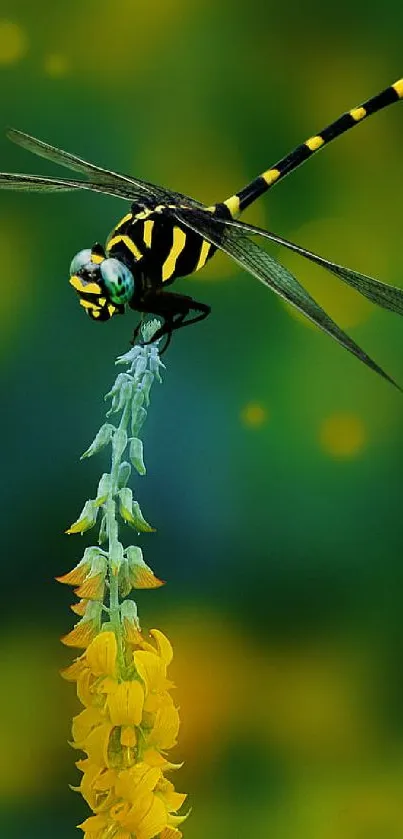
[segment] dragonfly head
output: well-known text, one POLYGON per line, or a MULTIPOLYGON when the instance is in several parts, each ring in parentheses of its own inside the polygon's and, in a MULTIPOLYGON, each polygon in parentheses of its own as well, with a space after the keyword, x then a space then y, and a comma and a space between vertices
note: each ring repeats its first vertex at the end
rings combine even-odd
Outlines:
POLYGON ((70 266, 70 283, 79 295, 80 303, 92 319, 100 321, 108 320, 116 314, 124 314, 124 306, 133 296, 135 289, 135 281, 132 273, 124 263, 114 258, 106 258, 105 252, 101 246, 97 244, 90 249, 81 250, 73 259, 70 266))

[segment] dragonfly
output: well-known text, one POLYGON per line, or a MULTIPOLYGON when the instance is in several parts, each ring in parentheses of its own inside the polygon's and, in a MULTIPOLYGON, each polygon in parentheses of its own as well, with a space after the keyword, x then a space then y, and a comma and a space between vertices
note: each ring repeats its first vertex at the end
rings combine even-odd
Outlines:
MULTIPOLYGON (((146 181, 103 168, 16 129, 7 130, 7 138, 31 152, 81 175, 86 179, 46 177, 27 174, 0 173, 0 189, 51 192, 86 190, 117 197, 130 203, 130 209, 112 230, 104 247, 97 243, 78 252, 71 262, 69 282, 78 294, 80 304, 91 319, 102 322, 125 312, 127 306, 143 316, 148 313, 161 318, 161 325, 152 340, 166 336, 168 344, 174 331, 203 320, 210 314, 211 307, 189 296, 166 290, 177 278, 196 273, 220 250, 233 259, 238 265, 290 304, 376 373, 401 390, 398 384, 349 336, 341 329, 298 281, 294 275, 267 252, 257 240, 264 239, 281 246, 322 267, 378 306, 403 315, 403 289, 385 283, 329 260, 274 233, 239 220, 242 211, 326 145, 373 114, 403 98, 403 78, 361 104, 353 108, 304 142, 229 198, 209 207, 183 194, 146 181)), ((141 319, 134 332, 133 341, 139 335, 141 319)))

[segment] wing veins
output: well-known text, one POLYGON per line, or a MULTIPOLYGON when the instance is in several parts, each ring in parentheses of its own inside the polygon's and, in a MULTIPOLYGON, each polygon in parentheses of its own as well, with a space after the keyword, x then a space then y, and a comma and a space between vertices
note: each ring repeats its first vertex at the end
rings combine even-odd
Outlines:
POLYGON ((384 308, 399 314, 403 315, 403 289, 383 282, 354 270, 340 265, 286 239, 256 226, 234 220, 218 220, 226 226, 240 230, 244 232, 263 237, 292 251, 332 273, 372 302, 384 308))
POLYGON ((265 285, 296 308, 309 319, 367 366, 400 390, 399 385, 339 327, 287 269, 271 257, 266 251, 251 240, 243 231, 222 223, 220 219, 192 209, 189 214, 185 210, 176 211, 171 215, 233 258, 238 264, 265 285))

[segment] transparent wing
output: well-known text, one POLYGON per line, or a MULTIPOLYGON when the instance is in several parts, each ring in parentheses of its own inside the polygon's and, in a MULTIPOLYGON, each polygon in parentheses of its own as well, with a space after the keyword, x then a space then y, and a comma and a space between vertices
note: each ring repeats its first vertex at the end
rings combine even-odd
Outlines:
POLYGON ((184 210, 175 210, 173 214, 178 220, 229 255, 243 268, 296 308, 366 365, 400 390, 399 385, 348 336, 329 316, 300 284, 293 275, 247 236, 239 227, 225 224, 216 217, 193 209, 188 211, 184 210))
POLYGON ((224 220, 221 223, 247 233, 258 235, 287 248, 297 253, 303 257, 321 266, 341 279, 371 301, 384 308, 403 315, 403 288, 392 286, 326 259, 273 233, 252 225, 234 220, 224 220))
POLYGON ((79 181, 67 179, 47 178, 33 175, 6 173, 0 173, 0 189, 4 189, 37 192, 64 192, 78 190, 88 190, 121 197, 127 199, 126 191, 120 192, 106 184, 99 184, 88 181, 79 181))
POLYGON ((16 129, 10 128, 7 132, 7 137, 16 144, 33 153, 57 164, 78 172, 88 177, 92 185, 101 184, 110 186, 109 194, 114 194, 140 203, 147 199, 153 203, 176 203, 183 200, 189 206, 203 207, 199 203, 183 195, 153 184, 108 170, 87 161, 73 154, 60 149, 16 129))

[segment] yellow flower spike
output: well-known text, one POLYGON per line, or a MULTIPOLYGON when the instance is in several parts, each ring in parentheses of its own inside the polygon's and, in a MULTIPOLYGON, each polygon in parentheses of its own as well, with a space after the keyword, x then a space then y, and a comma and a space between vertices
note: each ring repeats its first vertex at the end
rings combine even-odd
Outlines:
POLYGON ((133 658, 136 669, 144 683, 146 688, 146 693, 155 691, 159 692, 165 690, 167 685, 166 672, 166 665, 159 657, 155 651, 152 653, 147 651, 139 650, 134 652, 133 658))
POLYGON ((105 721, 99 709, 91 707, 87 707, 73 718, 72 729, 73 740, 77 743, 79 743, 85 739, 94 727, 105 721))
POLYGON ((88 666, 93 674, 97 676, 104 675, 114 676, 116 671, 117 645, 115 634, 109 631, 105 631, 98 634, 89 645, 86 651, 86 659, 88 666))
POLYGON ((112 694, 108 694, 107 707, 111 721, 115 725, 139 725, 141 721, 144 702, 144 691, 142 685, 137 681, 124 681, 119 684, 117 690, 112 694))
MULTIPOLYGON (((133 588, 155 588, 163 584, 144 561, 141 549, 132 545, 125 548, 120 539, 121 517, 139 531, 152 531, 128 485, 131 469, 129 462, 124 459, 127 445, 134 436, 140 449, 138 434, 147 412, 150 386, 153 378, 160 380, 157 345, 136 346, 117 361, 130 366, 127 372, 118 376, 111 393, 114 424, 109 424, 103 445, 112 443, 111 469, 102 475, 95 500, 87 501, 78 519, 69 528, 68 533, 82 533, 100 520, 98 545, 86 548, 80 563, 70 572, 57 579, 73 586, 78 599, 71 608, 81 619, 63 641, 69 646, 83 647, 85 652, 61 673, 65 679, 76 682, 77 694, 84 708, 72 719, 73 748, 85 754, 76 764, 82 775, 78 790, 91 809, 93 814, 79 826, 87 839, 183 839, 178 826, 184 818, 175 815, 187 796, 178 792, 163 774, 181 765, 170 763, 161 752, 175 744, 179 725, 178 712, 168 691, 172 685, 167 678, 167 668, 173 657, 171 643, 159 629, 153 629, 146 641, 140 631, 136 603, 125 599, 133 588)), ((157 320, 144 327, 143 339, 149 341, 159 325, 157 320)))
POLYGON ((167 637, 158 629, 152 629, 149 634, 153 637, 157 644, 159 655, 168 667, 173 658, 173 649, 171 644, 167 637))

